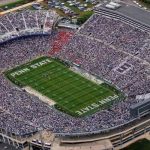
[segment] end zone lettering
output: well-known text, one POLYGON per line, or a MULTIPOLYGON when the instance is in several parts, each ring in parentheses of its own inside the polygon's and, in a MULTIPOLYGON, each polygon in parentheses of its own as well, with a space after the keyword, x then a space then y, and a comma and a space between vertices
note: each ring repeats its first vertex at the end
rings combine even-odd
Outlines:
POLYGON ((51 61, 49 59, 45 59, 47 60, 44 60, 40 62, 34 64, 30 66, 31 68, 35 69, 46 64, 50 63, 51 61))
POLYGON ((79 115, 79 116, 84 114, 90 111, 103 105, 118 98, 120 96, 116 95, 112 95, 114 96, 108 96, 110 97, 103 99, 105 100, 101 100, 96 103, 92 103, 92 104, 77 111, 75 113, 79 115))
POLYGON ((12 77, 19 76, 27 72, 31 71, 31 69, 35 69, 42 66, 47 64, 53 61, 50 61, 52 60, 46 59, 44 60, 43 60, 34 64, 33 64, 29 66, 28 65, 28 69, 27 67, 18 71, 11 73, 11 75, 12 77))
POLYGON ((17 71, 13 73, 11 73, 11 76, 15 77, 17 75, 18 76, 23 74, 31 70, 28 68, 24 68, 24 69, 17 71))

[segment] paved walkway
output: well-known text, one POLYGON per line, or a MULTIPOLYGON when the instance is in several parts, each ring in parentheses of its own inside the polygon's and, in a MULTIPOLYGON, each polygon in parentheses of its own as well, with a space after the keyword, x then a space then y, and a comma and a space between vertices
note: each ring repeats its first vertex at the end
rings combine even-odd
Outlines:
POLYGON ((42 2, 44 0, 36 0, 36 1, 25 4, 14 8, 10 9, 6 11, 0 12, 0 15, 2 15, 6 14, 10 12, 16 11, 30 6, 34 3, 37 2, 42 2))
POLYGON ((9 3, 17 1, 15 0, 0 0, 0 5, 6 4, 9 3))

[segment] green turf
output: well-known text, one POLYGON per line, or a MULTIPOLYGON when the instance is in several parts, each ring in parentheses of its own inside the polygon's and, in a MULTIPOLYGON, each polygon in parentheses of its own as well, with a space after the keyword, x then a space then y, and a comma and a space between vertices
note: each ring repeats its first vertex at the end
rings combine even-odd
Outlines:
POLYGON ((12 82, 21 86, 29 86, 36 90, 42 94, 48 97, 56 102, 56 108, 57 108, 65 112, 74 116, 83 116, 94 113, 95 112, 109 106, 110 105, 115 101, 119 99, 120 99, 121 94, 117 90, 112 87, 109 86, 105 83, 99 85, 89 80, 70 70, 68 66, 65 65, 59 61, 46 57, 41 57, 31 62, 8 71, 6 73, 7 76, 12 82), (35 68, 35 64, 40 63, 43 62, 43 65, 35 68), (21 74, 16 74, 21 70, 25 69, 26 67, 26 73, 25 71, 21 74), (44 65, 44 61, 46 62, 44 65))

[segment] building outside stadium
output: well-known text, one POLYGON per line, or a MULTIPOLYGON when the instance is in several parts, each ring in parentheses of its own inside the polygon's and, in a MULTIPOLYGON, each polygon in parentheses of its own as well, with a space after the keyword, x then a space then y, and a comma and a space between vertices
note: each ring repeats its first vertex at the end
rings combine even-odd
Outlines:
POLYGON ((144 138, 150 139, 150 122, 149 118, 150 108, 150 80, 149 76, 150 64, 149 47, 150 49, 150 22, 149 13, 133 6, 128 6, 121 4, 122 6, 113 10, 106 8, 105 5, 95 7, 95 13, 76 31, 54 29, 59 17, 55 12, 45 11, 25 11, 10 13, 0 17, 1 45, 0 51, 1 58, 0 62, 1 106, 0 108, 1 122, 0 126, 1 130, 0 137, 1 141, 10 145, 14 145, 18 149, 30 149, 35 148, 60 150, 83 149, 89 149, 93 150, 106 149, 121 149, 126 146, 139 139, 144 138), (140 15, 135 17, 133 12, 140 12, 140 15))

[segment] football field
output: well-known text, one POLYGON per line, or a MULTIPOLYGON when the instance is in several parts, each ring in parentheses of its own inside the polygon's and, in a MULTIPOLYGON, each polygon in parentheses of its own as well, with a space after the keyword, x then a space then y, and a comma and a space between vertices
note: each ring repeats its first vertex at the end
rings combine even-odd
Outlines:
POLYGON ((119 100, 121 97, 121 93, 114 88, 110 86, 105 83, 99 84, 97 84, 85 78, 79 74, 76 73, 69 69, 69 66, 57 60, 47 57, 41 57, 28 63, 15 68, 10 70, 6 72, 6 76, 14 83, 22 87, 26 87, 26 86, 30 87, 48 98, 56 103, 55 106, 58 109, 73 116, 83 116, 91 114, 96 112, 106 107, 108 107, 115 101, 119 100))

